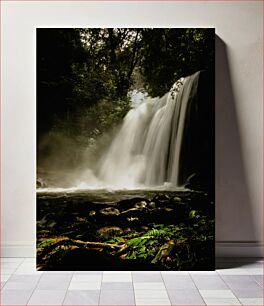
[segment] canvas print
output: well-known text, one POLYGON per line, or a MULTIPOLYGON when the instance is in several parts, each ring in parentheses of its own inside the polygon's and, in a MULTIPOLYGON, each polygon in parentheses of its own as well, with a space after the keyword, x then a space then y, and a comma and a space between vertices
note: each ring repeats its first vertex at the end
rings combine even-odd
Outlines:
POLYGON ((214 171, 214 40, 215 32, 213 28, 38 28, 36 32, 37 44, 37 189, 36 197, 37 213, 37 269, 42 271, 141 270, 214 270, 215 226, 214 171))

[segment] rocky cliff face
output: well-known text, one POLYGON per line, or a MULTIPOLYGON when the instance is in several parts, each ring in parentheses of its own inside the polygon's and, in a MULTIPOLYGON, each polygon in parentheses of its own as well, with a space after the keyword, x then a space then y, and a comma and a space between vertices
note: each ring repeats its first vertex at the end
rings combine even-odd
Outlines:
POLYGON ((199 77, 197 95, 191 97, 188 105, 182 147, 180 159, 180 171, 179 175, 180 183, 187 182, 187 187, 197 190, 205 190, 211 194, 214 194, 214 184, 215 162, 214 158, 215 154, 215 117, 214 110, 215 106, 214 87, 214 74, 206 71, 201 71, 199 77))

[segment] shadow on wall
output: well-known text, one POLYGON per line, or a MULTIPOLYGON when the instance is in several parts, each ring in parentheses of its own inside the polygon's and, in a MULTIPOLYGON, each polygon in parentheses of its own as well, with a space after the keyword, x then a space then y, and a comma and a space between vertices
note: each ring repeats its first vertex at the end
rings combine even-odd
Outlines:
POLYGON ((244 166, 244 158, 242 150, 241 137, 238 124, 237 112, 236 107, 240 102, 235 100, 229 66, 228 51, 227 45, 217 36, 215 37, 216 51, 216 109, 216 126, 215 130, 216 134, 215 160, 216 172, 216 241, 221 242, 234 242, 232 241, 252 242, 256 241, 256 235, 252 209, 253 209, 252 203, 250 197, 246 174, 244 166))

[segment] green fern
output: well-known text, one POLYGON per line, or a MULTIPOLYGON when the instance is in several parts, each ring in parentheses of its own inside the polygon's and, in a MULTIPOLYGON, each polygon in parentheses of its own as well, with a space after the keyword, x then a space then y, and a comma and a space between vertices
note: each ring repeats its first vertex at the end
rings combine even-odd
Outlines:
POLYGON ((144 236, 157 237, 157 238, 162 237, 163 237, 168 234, 168 231, 167 231, 163 229, 157 229, 153 228, 153 229, 147 232, 144 236))
POLYGON ((145 237, 136 237, 138 238, 134 238, 126 242, 127 245, 131 247, 138 247, 144 245, 146 242, 145 237))

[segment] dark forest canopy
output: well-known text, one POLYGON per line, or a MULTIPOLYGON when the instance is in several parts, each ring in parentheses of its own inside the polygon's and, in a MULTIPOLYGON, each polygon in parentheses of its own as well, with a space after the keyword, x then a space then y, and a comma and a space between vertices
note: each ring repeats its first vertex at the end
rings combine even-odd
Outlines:
POLYGON ((37 98, 38 120, 38 134, 41 135, 51 129, 55 122, 72 118, 77 114, 82 113, 84 108, 94 106, 100 101, 115 101, 126 100, 127 93, 130 88, 143 87, 152 96, 160 96, 167 92, 177 79, 203 69, 212 70, 214 65, 214 30, 199 28, 159 28, 118 28, 114 29, 110 28, 54 29, 37 29, 37 98))

